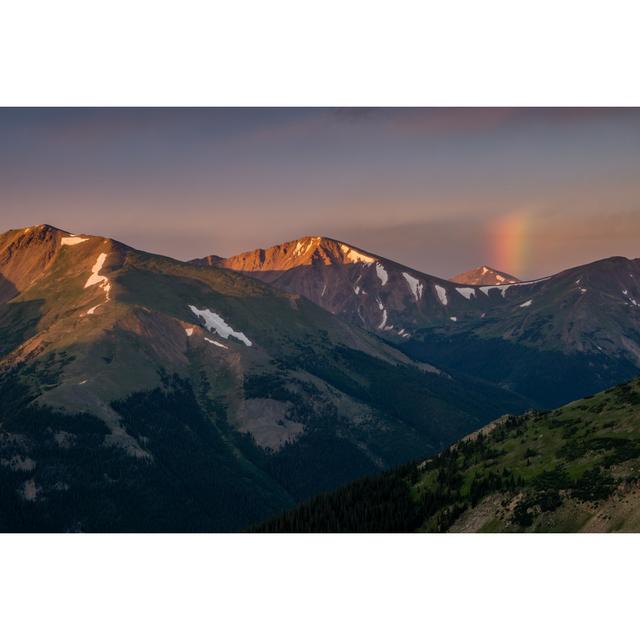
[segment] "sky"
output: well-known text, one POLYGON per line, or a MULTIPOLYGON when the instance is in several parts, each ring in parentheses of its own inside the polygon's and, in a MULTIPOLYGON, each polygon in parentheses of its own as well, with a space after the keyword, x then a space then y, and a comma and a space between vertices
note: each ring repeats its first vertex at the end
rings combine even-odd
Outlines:
POLYGON ((110 236, 140 249, 184 259, 213 254, 225 256, 313 234, 336 238, 431 274, 448 277, 484 263, 522 278, 537 278, 579 264, 614 255, 640 258, 640 109, 406 108, 267 109, 239 108, 181 109, 0 109, 0 230, 48 223, 72 232, 110 236))

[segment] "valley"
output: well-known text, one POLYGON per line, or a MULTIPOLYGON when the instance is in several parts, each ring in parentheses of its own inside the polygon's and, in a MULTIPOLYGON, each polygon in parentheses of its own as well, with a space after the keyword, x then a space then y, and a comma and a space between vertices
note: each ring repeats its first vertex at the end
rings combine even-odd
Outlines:
POLYGON ((636 379, 591 397, 578 400, 556 410, 530 412, 520 416, 506 416, 464 438, 435 457, 404 466, 380 476, 365 478, 334 493, 322 495, 277 519, 267 522, 255 530, 266 532, 609 532, 639 531, 640 527, 640 381, 636 379))

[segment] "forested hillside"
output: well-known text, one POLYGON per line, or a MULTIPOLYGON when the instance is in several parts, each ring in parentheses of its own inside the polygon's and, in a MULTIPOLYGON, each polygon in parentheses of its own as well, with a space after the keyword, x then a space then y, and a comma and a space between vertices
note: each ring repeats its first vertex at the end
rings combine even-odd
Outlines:
POLYGON ((527 532, 640 531, 640 381, 634 380, 554 410, 501 418, 430 459, 405 466, 377 477, 363 479, 334 493, 323 495, 259 527, 262 532, 527 532))

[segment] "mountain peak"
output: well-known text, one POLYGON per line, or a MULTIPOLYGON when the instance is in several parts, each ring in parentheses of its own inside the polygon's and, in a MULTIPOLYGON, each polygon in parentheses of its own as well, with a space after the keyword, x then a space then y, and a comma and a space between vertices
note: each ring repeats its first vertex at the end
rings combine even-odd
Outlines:
POLYGON ((482 265, 476 268, 452 277, 450 280, 459 284, 478 285, 493 285, 512 284, 520 282, 518 278, 505 272, 500 271, 487 265, 482 265))
POLYGON ((46 223, 39 224, 14 230, 14 232, 18 231, 21 232, 25 235, 29 233, 38 234, 54 233, 67 234, 67 232, 50 224, 46 223))
POLYGON ((222 267, 244 272, 265 271, 283 271, 302 266, 318 265, 351 264, 372 264, 381 258, 352 245, 335 239, 322 236, 303 236, 303 237, 266 248, 246 252, 227 258, 223 258, 213 255, 194 261, 196 263, 222 267))

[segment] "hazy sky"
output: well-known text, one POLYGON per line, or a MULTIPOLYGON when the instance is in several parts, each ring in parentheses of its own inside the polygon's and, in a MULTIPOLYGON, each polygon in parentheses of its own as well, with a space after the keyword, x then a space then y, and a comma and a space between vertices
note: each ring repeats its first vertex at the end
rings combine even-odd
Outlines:
POLYGON ((338 238, 435 275, 446 276, 486 263, 523 278, 539 277, 572 265, 612 255, 640 256, 640 109, 495 109, 0 109, 0 226, 1 230, 47 222, 73 232, 107 235, 142 249, 185 259, 213 253, 227 255, 308 235, 325 235, 338 238))

